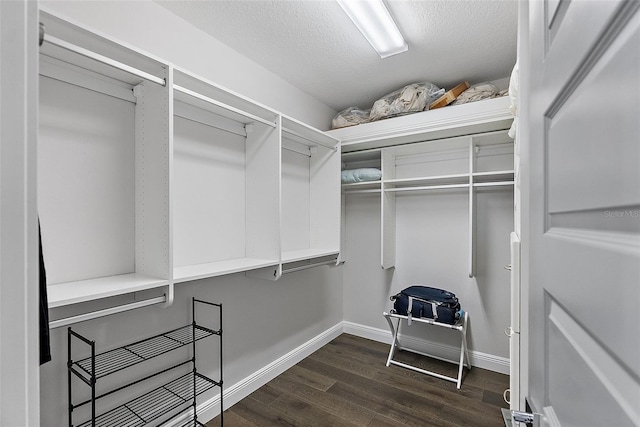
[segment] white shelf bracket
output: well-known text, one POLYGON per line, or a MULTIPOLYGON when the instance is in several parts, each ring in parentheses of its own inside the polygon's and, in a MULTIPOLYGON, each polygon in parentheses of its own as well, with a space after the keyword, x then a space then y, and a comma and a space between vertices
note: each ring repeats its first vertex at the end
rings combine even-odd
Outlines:
POLYGON ((144 86, 143 84, 139 84, 133 87, 133 93, 134 97, 139 98, 143 96, 144 90, 144 86))

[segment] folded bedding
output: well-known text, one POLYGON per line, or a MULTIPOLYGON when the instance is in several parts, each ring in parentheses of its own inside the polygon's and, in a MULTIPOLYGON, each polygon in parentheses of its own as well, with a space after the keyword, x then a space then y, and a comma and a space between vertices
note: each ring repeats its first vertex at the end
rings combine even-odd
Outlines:
POLYGON ((382 175, 381 170, 374 168, 357 168, 359 169, 343 170, 341 173, 341 180, 343 184, 357 183, 360 182, 377 181, 381 179, 382 175))

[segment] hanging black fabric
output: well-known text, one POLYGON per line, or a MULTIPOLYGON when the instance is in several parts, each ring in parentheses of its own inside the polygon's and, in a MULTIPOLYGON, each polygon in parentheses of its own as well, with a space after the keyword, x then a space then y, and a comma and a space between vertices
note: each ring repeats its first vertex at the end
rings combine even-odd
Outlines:
POLYGON ((51 360, 49 323, 46 278, 46 273, 43 255, 40 225, 38 222, 39 240, 39 302, 40 310, 39 308, 40 350, 40 363, 41 365, 51 360))

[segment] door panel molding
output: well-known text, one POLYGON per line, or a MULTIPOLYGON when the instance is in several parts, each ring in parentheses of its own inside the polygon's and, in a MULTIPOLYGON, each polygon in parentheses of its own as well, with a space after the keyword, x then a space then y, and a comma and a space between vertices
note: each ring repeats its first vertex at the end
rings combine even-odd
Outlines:
POLYGON ((572 0, 549 0, 545 2, 545 12, 547 27, 545 36, 546 40, 546 48, 548 53, 549 48, 553 42, 553 40, 558 31, 563 21, 570 4, 572 0))
MULTIPOLYGON (((640 408, 636 405, 640 398, 640 383, 633 373, 585 328, 565 310, 566 309, 547 293, 548 314, 547 321, 547 332, 548 338, 547 359, 558 357, 565 357, 573 360, 567 365, 575 367, 577 372, 584 377, 593 376, 593 378, 583 378, 587 383, 591 383, 594 389, 600 385, 614 398, 605 404, 610 407, 617 407, 627 416, 629 426, 640 417, 640 408), (588 369, 579 369, 583 363, 588 369)), ((545 402, 545 406, 553 405, 553 395, 562 388, 569 388, 574 387, 571 372, 549 372, 549 364, 547 364, 548 394, 550 401, 545 402)), ((578 414, 565 415, 583 423, 590 420, 595 425, 605 425, 609 419, 609 413, 600 414, 592 413, 586 404, 582 417, 578 414), (596 421, 596 417, 604 417, 605 424, 596 421)), ((589 395, 590 390, 581 390, 575 389, 574 393, 589 395)), ((601 412, 603 408, 599 407, 592 410, 601 412)))
MULTIPOLYGON (((552 41, 549 27, 545 26, 543 33, 544 38, 543 53, 544 58, 543 69, 544 76, 543 87, 553 93, 563 93, 562 87, 572 80, 581 80, 580 76, 575 74, 573 70, 589 69, 588 62, 596 60, 604 52, 635 13, 640 6, 638 1, 589 1, 587 5, 582 2, 567 2, 565 13, 561 21, 552 23, 552 27, 564 23, 572 23, 571 28, 565 25, 556 29, 552 41), (580 44, 574 44, 576 34, 580 34, 580 44)), ((534 7, 533 11, 542 14, 546 13, 546 2, 544 7, 534 7)), ((547 22, 541 19, 538 22, 547 22)))
POLYGON ((576 76, 551 104, 545 116, 544 153, 546 160, 545 172, 546 206, 546 230, 556 224, 568 224, 573 219, 595 219, 591 227, 601 227, 606 231, 618 226, 619 231, 640 232, 640 216, 633 214, 640 205, 640 169, 637 164, 640 157, 640 145, 636 145, 632 154, 629 149, 617 149, 628 140, 640 141, 640 129, 637 124, 637 119, 640 115, 640 97, 630 81, 627 92, 609 94, 610 87, 621 86, 617 80, 620 70, 626 70, 633 75, 640 75, 640 63, 636 55, 631 54, 640 44, 640 13, 631 18, 626 18, 629 25, 615 30, 616 40, 608 39, 602 48, 580 67, 576 76), (581 161, 576 160, 588 156, 591 168, 584 168, 581 161), (611 212, 623 210, 629 213, 615 216, 611 212), (606 106, 601 102, 610 96, 611 101, 606 106))

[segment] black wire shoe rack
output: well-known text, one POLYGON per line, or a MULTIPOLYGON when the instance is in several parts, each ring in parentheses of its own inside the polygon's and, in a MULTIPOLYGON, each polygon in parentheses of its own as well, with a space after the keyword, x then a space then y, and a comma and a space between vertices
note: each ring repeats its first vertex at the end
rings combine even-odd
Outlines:
MULTIPOLYGON (((222 305, 192 298, 192 323, 142 340, 103 352, 97 352, 96 342, 91 340, 68 328, 68 413, 69 427, 134 427, 150 425, 162 425, 170 421, 178 427, 197 426, 204 426, 197 418, 197 396, 217 387, 220 391, 220 425, 223 425, 222 336, 222 305), (102 379, 167 353, 191 345, 191 357, 120 386, 98 394, 98 385, 102 379), (198 372, 196 364, 196 342, 212 337, 219 337, 219 380, 214 380, 198 372), (96 411, 96 401, 135 385, 142 384, 163 375, 163 383, 158 386, 156 381, 151 389, 124 403, 100 413, 96 411), (196 322, 196 310, 208 309, 218 309, 218 329, 208 328, 196 322), (73 377, 77 377, 90 388, 90 398, 73 404, 73 377), (79 424, 73 424, 74 411, 86 405, 90 405, 90 419, 79 424), (90 356, 76 360, 72 358, 74 347, 83 344, 90 348, 90 356), (188 364, 192 364, 190 372, 176 376, 175 372, 188 364), (176 419, 180 419, 181 423, 175 424, 176 419), (183 416, 189 410, 189 417, 183 416)), ((135 377, 134 370, 127 374, 130 379, 135 377)))

